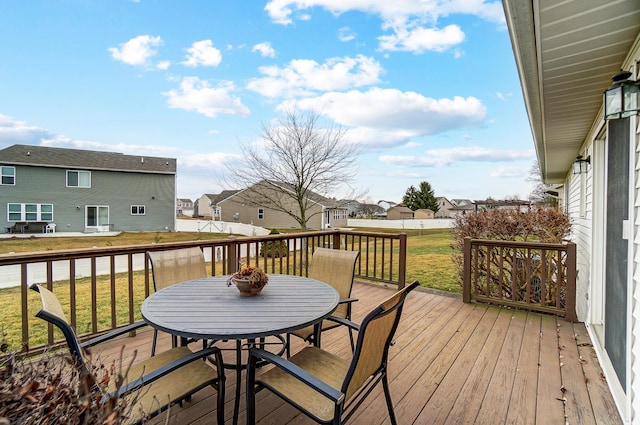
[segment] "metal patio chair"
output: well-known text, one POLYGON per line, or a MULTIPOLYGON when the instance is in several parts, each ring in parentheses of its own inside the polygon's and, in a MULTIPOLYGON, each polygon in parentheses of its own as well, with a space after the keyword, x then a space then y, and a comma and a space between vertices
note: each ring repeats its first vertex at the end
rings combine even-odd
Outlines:
MULTIPOLYGON (((207 277, 204 255, 200 248, 196 247, 176 249, 162 251, 147 251, 146 255, 150 262, 153 278, 154 290, 157 291, 178 283, 207 277)), ((155 355, 158 332, 155 328, 151 355, 155 355)), ((177 346, 177 338, 172 335, 173 346, 177 346)))
POLYGON ((354 353, 351 360, 347 360, 314 346, 308 346, 288 360, 258 348, 250 348, 246 382, 247 412, 247 425, 255 425, 255 393, 266 388, 317 422, 324 424, 344 424, 371 392, 378 383, 382 383, 390 419, 393 425, 397 424, 392 402, 387 374, 388 352, 400 319, 403 305, 408 293, 420 284, 416 281, 396 293, 370 312, 359 326, 343 319, 335 319, 359 331, 354 353), (266 362, 276 366, 256 377, 256 367, 259 362, 266 362))
MULTIPOLYGON (((120 387, 115 386, 117 379, 111 379, 107 387, 108 397, 102 397, 101 402, 105 402, 112 398, 124 398, 131 407, 127 423, 134 424, 144 422, 146 418, 156 415, 170 406, 188 399, 196 392, 210 385, 217 390, 217 420, 219 425, 224 424, 224 403, 225 379, 221 353, 215 346, 194 353, 187 347, 177 347, 131 365, 122 365, 121 370, 124 376, 120 387), (208 365, 206 359, 214 361, 214 368, 208 365)), ((88 347, 96 347, 101 343, 126 334, 147 324, 143 322, 138 322, 81 343, 67 320, 58 298, 50 290, 35 284, 30 288, 40 293, 43 308, 35 315, 54 325, 62 331, 71 354, 73 363, 83 378, 87 379, 95 390, 95 376, 91 373, 92 368, 85 351, 88 347)))
MULTIPOLYGON (((338 291, 340 299, 338 307, 332 314, 333 317, 349 320, 351 319, 351 311, 352 305, 357 299, 351 297, 356 263, 360 253, 359 251, 350 251, 322 248, 316 248, 312 257, 311 268, 308 277, 321 281, 330 285, 338 291)), ((287 356, 290 356, 290 339, 291 335, 297 336, 319 347, 319 341, 315 341, 314 326, 307 327, 287 334, 287 356)), ((324 320, 321 325, 320 332, 321 332, 341 326, 341 323, 330 320, 324 320)), ((351 328, 348 328, 351 347, 353 352, 354 346, 353 332, 351 328)))

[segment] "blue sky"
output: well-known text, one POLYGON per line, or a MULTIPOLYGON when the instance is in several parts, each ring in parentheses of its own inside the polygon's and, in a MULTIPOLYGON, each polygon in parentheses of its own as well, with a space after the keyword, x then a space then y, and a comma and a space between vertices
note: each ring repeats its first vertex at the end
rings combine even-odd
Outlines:
POLYGON ((428 180, 439 197, 478 199, 519 195, 526 199, 532 187, 525 181, 536 157, 500 0, 273 0, 269 1, 141 0, 40 0, 20 1, 0 0, 0 149, 17 143, 120 152, 130 154, 178 158, 177 196, 193 198, 231 188, 222 183, 225 162, 238 160, 239 145, 258 141, 262 124, 269 125, 286 106, 303 112, 321 111, 325 120, 348 130, 345 143, 359 143, 357 190, 367 192, 367 201, 389 200, 399 202, 408 187, 428 180))

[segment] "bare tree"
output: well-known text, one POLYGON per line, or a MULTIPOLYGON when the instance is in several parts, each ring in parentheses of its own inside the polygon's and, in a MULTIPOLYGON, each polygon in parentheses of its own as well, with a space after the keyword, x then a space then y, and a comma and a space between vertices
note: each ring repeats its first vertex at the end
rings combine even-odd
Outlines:
POLYGON ((335 190, 344 185, 350 188, 355 179, 356 173, 355 161, 359 152, 358 147, 345 141, 346 130, 340 127, 320 127, 320 115, 316 110, 306 114, 301 114, 289 109, 272 125, 262 124, 262 139, 260 144, 247 144, 241 147, 243 164, 228 164, 228 177, 236 188, 253 186, 254 191, 239 192, 243 202, 251 206, 269 208, 285 214, 295 219, 302 229, 306 230, 309 219, 323 211, 313 206, 327 201, 335 190))
POLYGON ((533 184, 533 187, 528 199, 534 204, 545 206, 555 206, 557 203, 553 196, 551 196, 547 190, 547 186, 543 184, 538 161, 535 161, 530 170, 529 175, 526 179, 526 181, 533 184))

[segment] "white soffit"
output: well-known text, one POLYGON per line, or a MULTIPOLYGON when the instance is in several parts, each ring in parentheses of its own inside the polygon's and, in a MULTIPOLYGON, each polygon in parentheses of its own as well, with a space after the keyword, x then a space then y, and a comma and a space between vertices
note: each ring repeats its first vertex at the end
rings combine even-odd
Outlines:
POLYGON ((538 158, 545 183, 558 183, 563 181, 587 135, 601 110, 603 92, 611 83, 610 77, 619 71, 640 31, 640 0, 619 0, 615 1, 591 0, 503 0, 505 12, 538 158))

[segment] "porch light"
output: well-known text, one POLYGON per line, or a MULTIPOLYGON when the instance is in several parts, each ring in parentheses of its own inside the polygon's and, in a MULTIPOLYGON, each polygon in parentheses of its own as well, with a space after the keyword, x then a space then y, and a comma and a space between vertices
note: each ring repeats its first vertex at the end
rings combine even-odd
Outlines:
POLYGON ((632 74, 631 72, 621 70, 612 77, 613 84, 604 92, 604 99, 605 119, 618 119, 627 117, 638 113, 640 109, 640 82, 629 80, 632 74))
POLYGON ((576 161, 573 164, 573 174, 579 174, 586 173, 588 170, 588 164, 590 164, 590 156, 585 159, 583 159, 581 155, 580 155, 576 157, 576 161))

